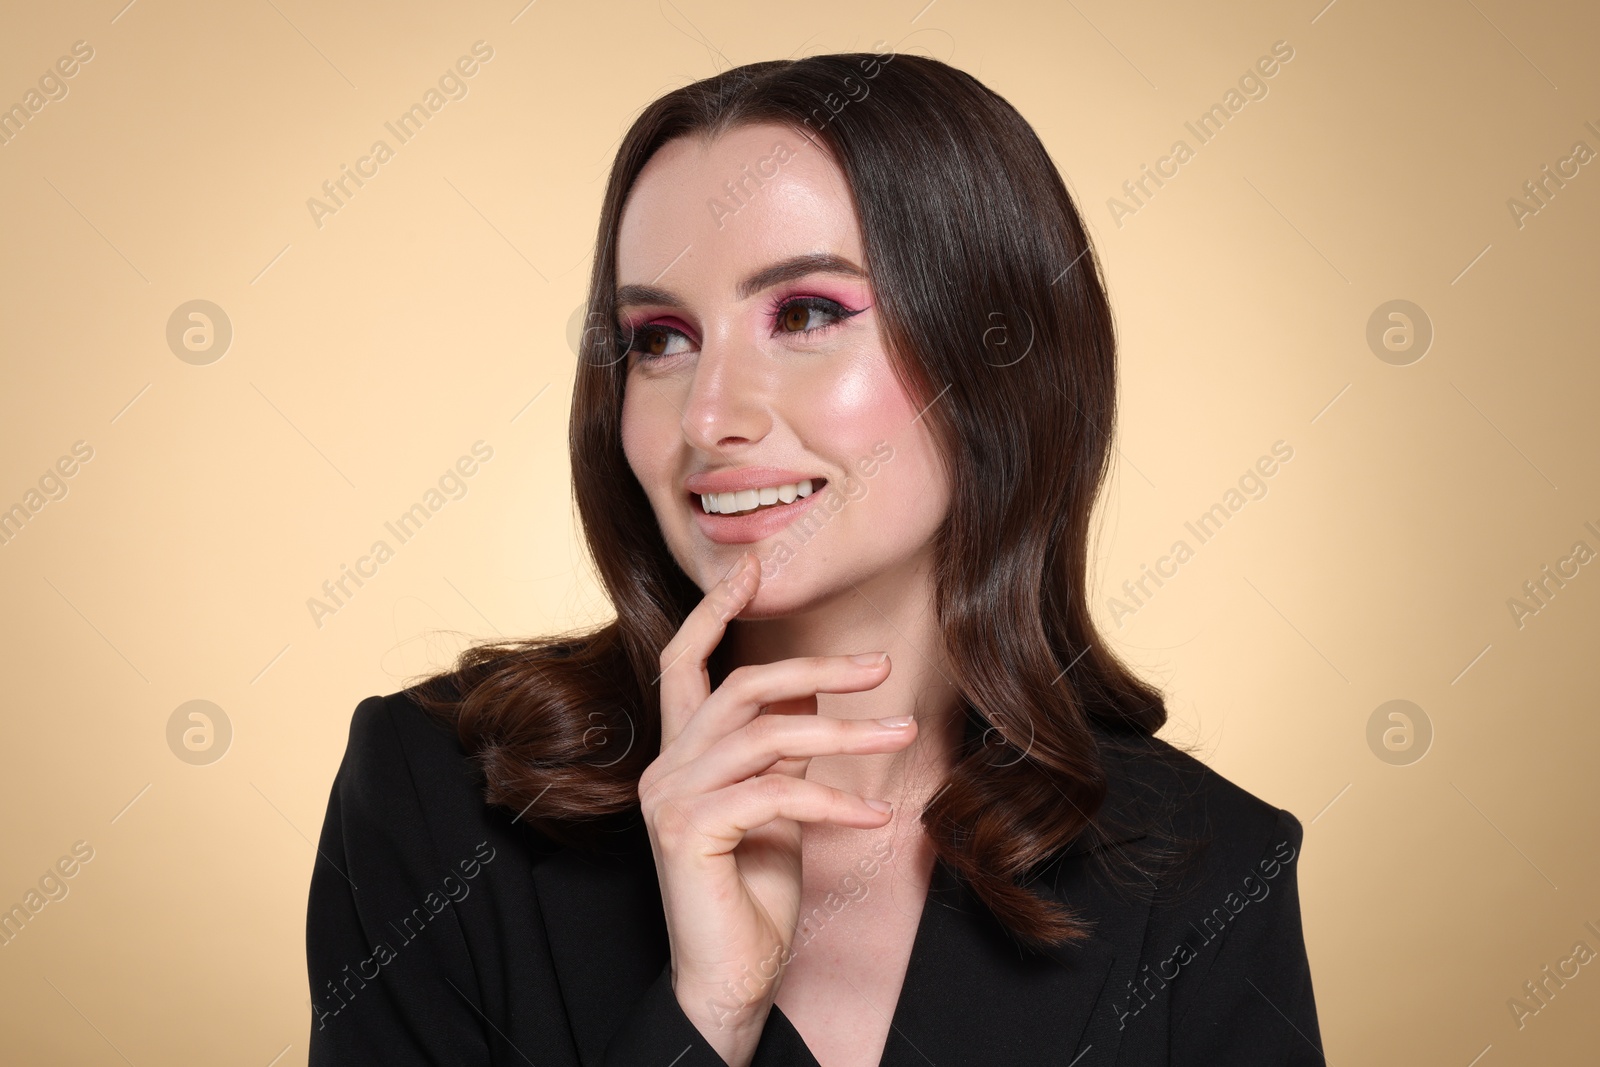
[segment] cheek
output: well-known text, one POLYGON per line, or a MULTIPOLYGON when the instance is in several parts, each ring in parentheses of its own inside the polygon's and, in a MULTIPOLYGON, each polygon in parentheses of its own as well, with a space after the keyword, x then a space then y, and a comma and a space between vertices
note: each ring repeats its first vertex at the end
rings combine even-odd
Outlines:
POLYGON ((948 504, 943 468, 926 421, 917 417, 922 408, 903 389, 881 352, 828 384, 809 399, 811 410, 821 413, 809 424, 818 453, 836 456, 866 486, 876 523, 889 515, 925 531, 941 520, 948 504), (862 474, 861 464, 865 459, 876 472, 870 479, 862 474), (892 448, 892 457, 885 462, 881 457, 884 444, 892 448))
POLYGON ((624 453, 630 467, 641 486, 653 497, 652 488, 659 480, 659 468, 665 453, 659 442, 659 433, 653 409, 631 386, 626 392, 620 416, 620 436, 624 453))
POLYGON ((818 441, 846 445, 855 460, 870 457, 874 443, 886 440, 898 450, 902 440, 909 442, 920 423, 915 426, 911 422, 917 413, 880 352, 855 361, 844 373, 833 377, 815 376, 813 389, 806 390, 805 405, 813 415, 809 421, 818 441))
MULTIPOLYGON (((944 518, 950 504, 947 482, 939 454, 923 422, 919 420, 915 425, 906 426, 890 443, 894 446, 894 457, 879 469, 887 491, 882 496, 885 510, 920 535, 929 535, 944 518)), ((913 410, 906 416, 907 420, 917 413, 913 410)))

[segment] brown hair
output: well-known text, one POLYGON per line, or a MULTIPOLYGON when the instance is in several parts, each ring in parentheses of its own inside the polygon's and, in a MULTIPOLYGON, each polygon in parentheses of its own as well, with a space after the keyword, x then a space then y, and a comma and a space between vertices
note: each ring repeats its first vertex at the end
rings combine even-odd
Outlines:
MULTIPOLYGON (((487 801, 519 811, 542 835, 572 848, 600 849, 606 817, 638 814, 638 778, 660 749, 657 678, 661 652, 703 593, 676 564, 622 450, 620 420, 626 365, 614 304, 617 232, 627 195, 647 161, 667 141, 761 122, 789 126, 828 151, 851 187, 886 349, 904 386, 922 408, 951 478, 951 510, 937 534, 936 609, 955 682, 966 705, 965 744, 946 783, 920 815, 931 845, 1015 937, 1036 945, 1073 941, 1089 934, 1081 918, 1017 884, 1091 827, 1108 789, 1101 744, 1149 737, 1167 721, 1161 693, 1132 674, 1099 640, 1089 610, 1086 570, 1092 508, 1108 469, 1115 412, 1115 333, 1097 261, 1069 192, 1032 128, 1008 102, 959 69, 916 55, 852 53, 748 64, 672 91, 643 109, 617 151, 606 189, 587 304, 591 324, 581 342, 568 435, 575 497, 589 552, 618 617, 592 631, 471 646, 450 672, 424 682, 418 699, 451 722, 485 774, 487 801)), ((714 652, 708 667, 715 686, 727 673, 714 652)))

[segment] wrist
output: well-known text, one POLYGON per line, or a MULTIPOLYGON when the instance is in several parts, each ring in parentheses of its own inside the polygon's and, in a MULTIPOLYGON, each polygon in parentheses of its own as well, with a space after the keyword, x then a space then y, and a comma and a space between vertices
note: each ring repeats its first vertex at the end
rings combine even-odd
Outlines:
POLYGON ((683 1013, 729 1067, 749 1067, 761 1038, 772 1004, 770 997, 747 1001, 735 991, 731 993, 725 981, 723 988, 701 987, 692 983, 674 984, 674 994, 683 1013))

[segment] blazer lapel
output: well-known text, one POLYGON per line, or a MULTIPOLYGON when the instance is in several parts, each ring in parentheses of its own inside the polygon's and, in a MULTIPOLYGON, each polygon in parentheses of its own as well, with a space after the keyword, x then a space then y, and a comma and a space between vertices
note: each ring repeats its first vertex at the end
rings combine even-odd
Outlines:
POLYGON ((882 1067, 914 1067, 1051 1062, 1063 1050, 1074 1049, 1105 981, 1113 956, 1110 947, 1095 942, 1053 957, 1027 951, 1015 945, 942 861, 938 862, 882 1060, 882 1067))
POLYGON ((593 858, 568 847, 538 861, 531 872, 556 976, 582 1064, 598 1064, 622 1014, 648 989, 671 958, 660 894, 646 836, 641 824, 622 835, 636 847, 620 858, 593 858), (643 841, 642 864, 634 833, 643 841))
POLYGON ((1078 839, 1027 886, 1094 918, 1094 936, 1073 946, 1036 951, 1020 947, 944 861, 938 860, 880 1067, 961 1067, 1002 1063, 1047 1063, 1082 1067, 1113 1062, 1118 1042, 1111 1002, 1114 991, 1133 976, 1149 915, 1148 893, 1129 894, 1108 889, 1094 873, 1095 852, 1142 838, 1143 806, 1127 777, 1123 757, 1106 751, 1109 789, 1102 811, 1107 831, 1078 839))

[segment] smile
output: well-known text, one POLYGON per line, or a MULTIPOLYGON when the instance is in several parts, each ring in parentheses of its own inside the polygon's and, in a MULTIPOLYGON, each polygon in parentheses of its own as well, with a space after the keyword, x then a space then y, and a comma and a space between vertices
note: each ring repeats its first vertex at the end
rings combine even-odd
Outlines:
POLYGON ((805 479, 798 482, 760 488, 726 492, 698 494, 705 514, 733 515, 752 512, 765 508, 779 507, 809 496, 825 482, 814 485, 813 479, 805 479))

